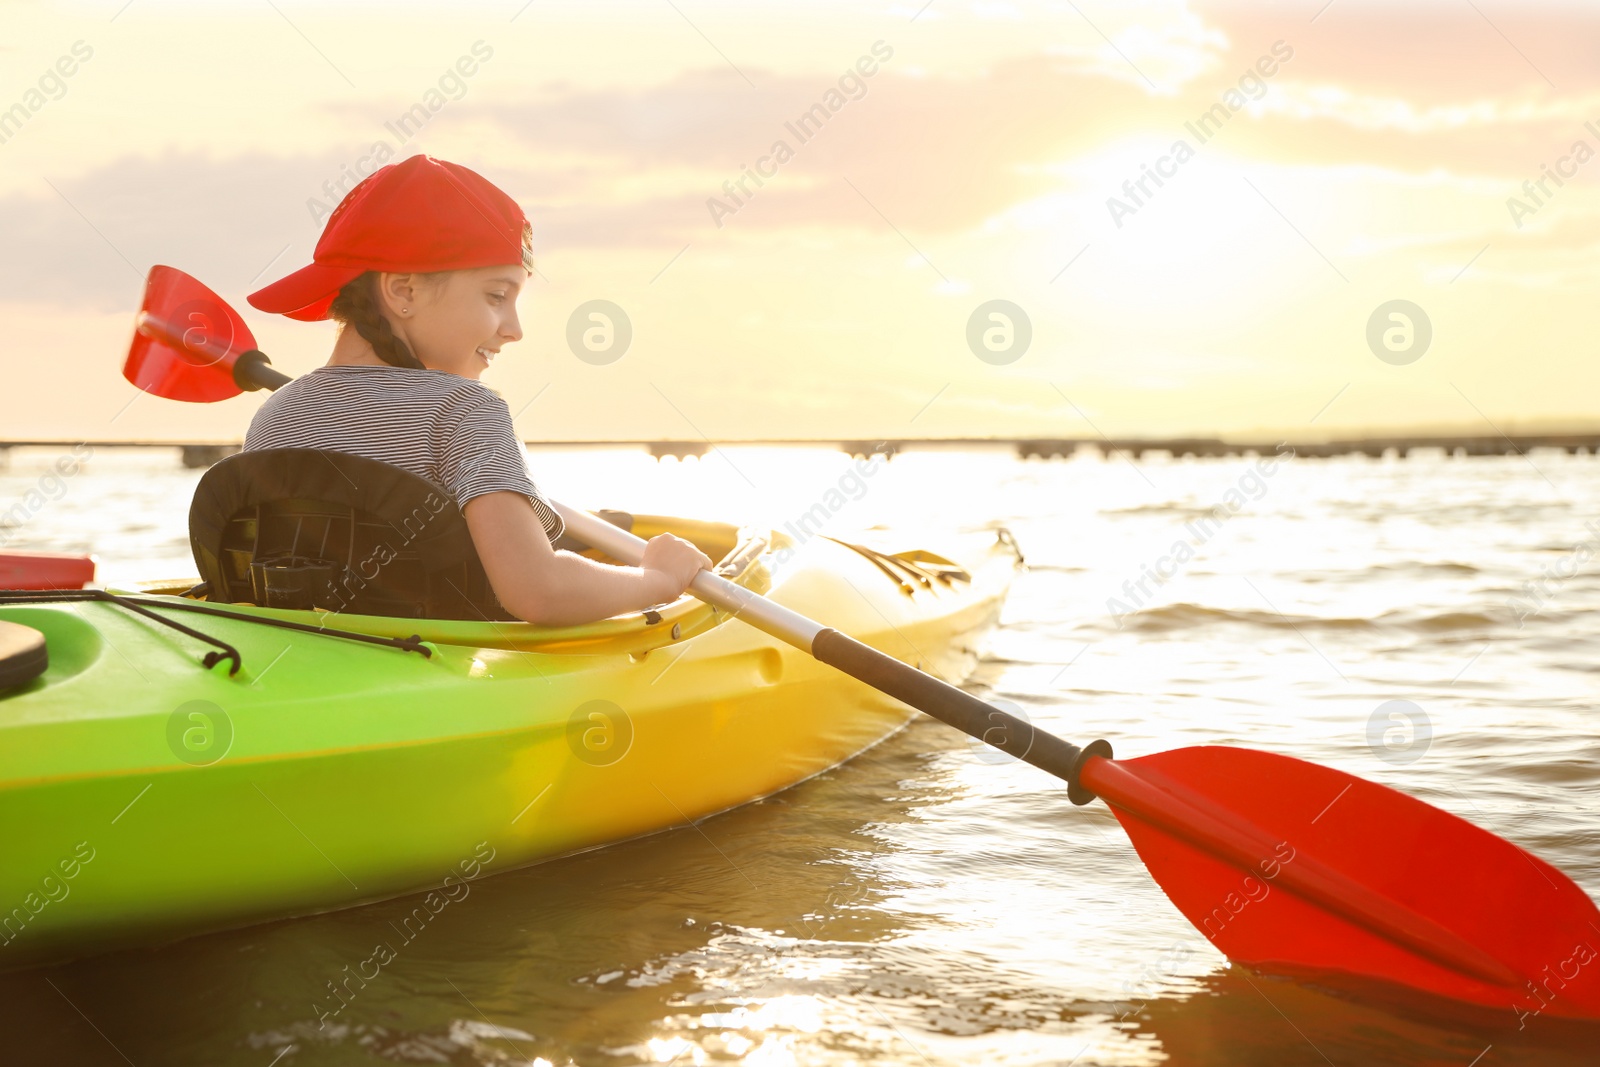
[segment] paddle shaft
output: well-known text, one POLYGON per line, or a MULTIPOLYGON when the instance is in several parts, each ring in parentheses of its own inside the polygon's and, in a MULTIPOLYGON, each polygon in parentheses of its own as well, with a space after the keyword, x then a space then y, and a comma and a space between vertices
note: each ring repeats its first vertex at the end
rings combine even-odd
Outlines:
MULTIPOLYGON (((822 625, 707 570, 699 571, 688 588, 695 597, 732 613, 737 618, 839 670, 975 738, 1067 781, 1072 801, 1082 804, 1093 800, 1093 794, 1078 784, 1079 770, 1091 756, 1111 756, 1110 744, 1099 740, 1081 749, 956 687, 838 631, 822 625)), ((637 565, 642 558, 646 541, 588 512, 555 503, 570 535, 624 562, 637 565)))

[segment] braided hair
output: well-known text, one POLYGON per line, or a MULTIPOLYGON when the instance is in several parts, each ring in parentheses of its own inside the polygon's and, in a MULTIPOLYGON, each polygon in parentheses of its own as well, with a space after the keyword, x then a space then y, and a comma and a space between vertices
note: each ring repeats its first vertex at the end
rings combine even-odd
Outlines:
MULTIPOLYGON (((329 317, 345 326, 353 326, 371 346, 378 357, 392 366, 403 368, 426 369, 424 365, 411 351, 404 341, 394 334, 388 318, 381 313, 376 296, 378 272, 367 271, 344 286, 329 307, 329 317)), ((432 281, 432 275, 421 275, 432 281)))

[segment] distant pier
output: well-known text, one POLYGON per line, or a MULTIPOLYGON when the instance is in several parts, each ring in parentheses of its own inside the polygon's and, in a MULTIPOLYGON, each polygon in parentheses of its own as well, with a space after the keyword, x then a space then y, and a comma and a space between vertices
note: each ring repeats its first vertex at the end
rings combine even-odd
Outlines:
MULTIPOLYGON (((1301 458, 1327 458, 1359 454, 1378 459, 1390 453, 1402 459, 1414 452, 1466 457, 1524 454, 1535 449, 1558 449, 1572 454, 1593 453, 1600 449, 1600 432, 1587 434, 1491 435, 1470 436, 1450 435, 1402 435, 1305 442, 1284 441, 1301 458)), ((1131 439, 1078 438, 1074 439, 1026 439, 1013 442, 1019 458, 1068 458, 1083 448, 1096 449, 1104 454, 1121 453, 1142 459, 1147 453, 1163 453, 1175 458, 1224 457, 1275 451, 1281 442, 1232 442, 1217 438, 1131 439)))
MULTIPOLYGON (((905 438, 883 439, 645 439, 610 441, 528 441, 532 449, 641 448, 656 458, 701 458, 717 447, 760 446, 834 448, 854 457, 891 456, 910 451, 933 450, 985 451, 1008 450, 1023 459, 1069 458, 1081 451, 1140 459, 1156 453, 1176 459, 1233 457, 1274 452, 1284 442, 1301 458, 1323 459, 1352 455, 1404 458, 1415 453, 1463 457, 1519 455, 1538 450, 1559 450, 1572 454, 1600 454, 1600 431, 1576 434, 1442 435, 1391 435, 1328 440, 1297 441, 1227 440, 1220 438, 905 438)), ((96 450, 119 448, 168 448, 176 450, 185 468, 203 469, 240 450, 238 441, 124 441, 0 440, 0 466, 14 447, 69 449, 84 443, 96 450)))

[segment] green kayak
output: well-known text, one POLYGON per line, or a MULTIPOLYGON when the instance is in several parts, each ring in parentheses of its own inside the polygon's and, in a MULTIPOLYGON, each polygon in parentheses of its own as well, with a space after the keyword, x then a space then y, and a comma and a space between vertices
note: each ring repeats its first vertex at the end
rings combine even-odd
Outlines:
MULTIPOLYGON (((912 709, 689 596, 654 610, 575 627, 543 628, 519 622, 438 621, 206 603, 184 594, 194 579, 127 590, 0 594, 0 621, 44 636, 48 669, 0 696, 0 968, 11 968, 418 893, 421 922, 466 880, 683 824, 783 789, 842 762, 902 727, 912 709)), ((686 518, 633 516, 633 530, 645 538, 667 530, 697 543, 732 580, 951 682, 970 671, 981 635, 994 624, 1021 557, 1008 533, 976 535, 938 552, 858 545, 686 518)))

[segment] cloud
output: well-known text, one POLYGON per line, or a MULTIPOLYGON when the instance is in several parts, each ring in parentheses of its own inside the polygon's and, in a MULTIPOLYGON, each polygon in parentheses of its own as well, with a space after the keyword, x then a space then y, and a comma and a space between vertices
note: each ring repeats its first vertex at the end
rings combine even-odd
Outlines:
POLYGON ((892 59, 867 82, 867 94, 843 107, 805 141, 789 127, 834 84, 828 78, 760 78, 754 91, 735 75, 716 72, 688 75, 647 91, 590 91, 483 108, 478 114, 495 120, 531 158, 582 159, 591 183, 584 199, 539 194, 551 171, 528 170, 508 189, 526 204, 540 201, 546 214, 598 223, 590 232, 559 223, 550 232, 559 245, 572 241, 590 247, 638 243, 657 233, 670 242, 716 232, 705 202, 783 139, 795 155, 726 226, 747 232, 802 226, 884 230, 880 210, 894 225, 941 233, 964 232, 1017 200, 1046 190, 1054 179, 1018 171, 1018 164, 1092 145, 1118 128, 1119 119, 1148 110, 1144 90, 1081 69, 1058 57, 1032 57, 1003 64, 979 77, 905 77, 894 72, 892 59), (647 178, 653 170, 671 174, 669 190, 596 208, 593 188, 647 178), (1073 100, 1073 107, 1050 106, 1051 100, 1073 100), (624 225, 606 224, 607 215, 626 220, 624 225))
POLYGON ((146 270, 157 262, 181 267, 232 300, 276 276, 271 270, 254 286, 250 282, 286 243, 292 246, 272 267, 280 274, 308 262, 318 232, 305 213, 303 202, 331 168, 327 157, 276 157, 262 153, 218 160, 195 153, 171 152, 155 157, 122 157, 73 175, 46 175, 35 192, 17 192, 0 198, 0 231, 7 235, 6 255, 0 258, 0 291, 8 302, 42 304, 99 313, 136 310, 146 270))
MULTIPOLYGON (((1144 35, 1102 19, 1108 34, 1174 79, 1159 92, 1108 64, 1110 53, 1087 28, 973 73, 911 72, 910 54, 896 53, 803 145, 786 125, 817 103, 872 43, 841 51, 835 69, 809 74, 748 70, 754 86, 726 68, 682 73, 647 88, 583 88, 551 83, 529 87, 523 100, 473 95, 452 104, 443 133, 484 130, 480 151, 459 158, 506 188, 531 214, 541 257, 565 250, 678 249, 687 242, 835 231, 938 238, 970 233, 1035 198, 1067 190, 1097 204, 1111 194, 1071 165, 1137 135, 1174 139, 1278 39, 1295 48, 1262 101, 1228 125, 1210 147, 1237 162, 1308 168, 1355 167, 1396 175, 1442 174, 1463 182, 1506 182, 1500 201, 1584 135, 1584 118, 1600 118, 1600 74, 1585 45, 1600 33, 1600 12, 1559 5, 1476 13, 1467 5, 1424 3, 1400 7, 1339 0, 1311 23, 1307 11, 1205 4, 1144 35), (781 138, 796 153, 719 231, 706 204, 781 138)), ((132 310, 147 266, 161 261, 187 269, 234 298, 308 261, 319 231, 305 205, 385 131, 375 123, 370 139, 344 152, 259 151, 219 159, 195 152, 126 156, 48 180, 0 198, 0 230, 9 236, 0 271, 2 299, 97 311, 132 310)), ((329 105, 334 116, 370 115, 371 106, 329 105)), ((1578 206, 1582 192, 1563 193, 1561 211, 1578 206)), ((418 150, 420 139, 400 148, 397 159, 418 150)))

